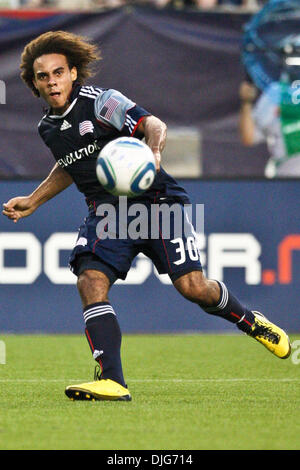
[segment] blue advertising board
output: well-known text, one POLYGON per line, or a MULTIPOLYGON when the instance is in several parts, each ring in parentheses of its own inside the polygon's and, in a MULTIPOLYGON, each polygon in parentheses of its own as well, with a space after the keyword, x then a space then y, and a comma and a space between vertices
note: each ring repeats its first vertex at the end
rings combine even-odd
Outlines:
MULTIPOLYGON (((299 209, 300 181, 292 180, 215 181, 197 180, 179 181, 189 193, 194 206, 204 204, 204 231, 198 238, 202 264, 206 274, 209 278, 222 280, 235 295, 250 308, 260 310, 272 320, 290 332, 300 332, 300 315, 299 296, 300 274, 300 213, 299 209)), ((76 240, 78 228, 87 211, 84 199, 73 185, 27 217, 15 224, 1 215, 0 232, 0 287, 1 295, 0 332, 23 333, 41 332, 50 333, 81 333, 84 328, 81 303, 76 287, 76 277, 68 270, 68 256, 76 240)), ((196 305, 187 301, 175 290, 167 276, 159 276, 148 258, 138 255, 126 280, 120 281, 111 288, 110 299, 118 316, 123 332, 129 333, 142 332, 236 332, 235 327, 221 319, 205 313, 196 305)), ((5 202, 13 196, 29 194, 38 185, 39 181, 1 181, 0 186, 0 202, 5 202)))

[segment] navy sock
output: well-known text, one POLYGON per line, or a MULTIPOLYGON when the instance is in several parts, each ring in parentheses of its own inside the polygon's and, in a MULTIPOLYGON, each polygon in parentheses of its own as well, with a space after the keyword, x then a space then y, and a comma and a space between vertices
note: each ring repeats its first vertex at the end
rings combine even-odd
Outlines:
POLYGON ((122 336, 118 321, 114 311, 109 302, 99 302, 87 306, 84 310, 83 314, 86 325, 85 333, 94 358, 100 366, 101 370, 101 378, 114 380, 123 386, 126 386, 123 375, 121 359, 121 344, 122 336))
POLYGON ((219 284, 221 293, 219 301, 217 305, 212 307, 202 307, 206 312, 215 315, 219 316, 231 322, 231 323, 235 323, 238 328, 248 334, 251 330, 251 327, 254 322, 255 317, 253 313, 239 302, 240 301, 230 293, 227 288, 223 282, 215 281, 219 284))

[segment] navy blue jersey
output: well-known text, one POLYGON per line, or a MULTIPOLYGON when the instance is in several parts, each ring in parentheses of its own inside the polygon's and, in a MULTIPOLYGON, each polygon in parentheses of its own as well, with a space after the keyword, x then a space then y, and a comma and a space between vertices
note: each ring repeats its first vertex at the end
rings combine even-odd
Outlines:
MULTIPOLYGON (((100 203, 105 202, 117 202, 118 198, 107 192, 98 181, 95 169, 97 156, 102 148, 110 141, 122 136, 133 136, 142 140, 143 136, 137 129, 139 124, 144 117, 151 114, 114 89, 106 89, 93 86, 85 86, 75 85, 71 96, 69 108, 61 115, 52 115, 51 110, 43 117, 38 126, 39 133, 45 143, 50 149, 56 161, 72 178, 77 187, 85 196, 88 204, 95 201, 100 203)), ((186 192, 174 179, 162 169, 157 173, 153 185, 140 198, 150 198, 159 196, 180 198, 183 202, 189 202, 186 192)))

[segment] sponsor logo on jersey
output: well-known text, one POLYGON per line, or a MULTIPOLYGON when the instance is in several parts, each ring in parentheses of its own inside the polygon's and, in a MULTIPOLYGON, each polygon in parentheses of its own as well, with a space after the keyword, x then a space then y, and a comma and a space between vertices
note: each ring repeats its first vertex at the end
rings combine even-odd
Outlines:
POLYGON ((72 125, 66 120, 64 120, 60 128, 61 131, 63 131, 72 127, 72 125))
POLYGON ((96 151, 100 151, 100 147, 95 140, 94 143, 90 144, 83 148, 81 148, 64 156, 57 160, 58 164, 62 167, 66 167, 81 159, 85 157, 88 157, 94 154, 96 151))

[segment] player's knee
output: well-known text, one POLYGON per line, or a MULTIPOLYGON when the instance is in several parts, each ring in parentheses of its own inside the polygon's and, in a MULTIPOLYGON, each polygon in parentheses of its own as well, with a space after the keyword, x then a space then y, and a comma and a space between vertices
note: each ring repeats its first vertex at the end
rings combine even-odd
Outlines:
POLYGON ((84 304, 88 305, 96 302, 107 301, 107 296, 109 289, 110 284, 108 279, 106 275, 98 271, 92 270, 84 270, 79 276, 77 282, 77 287, 84 304))

